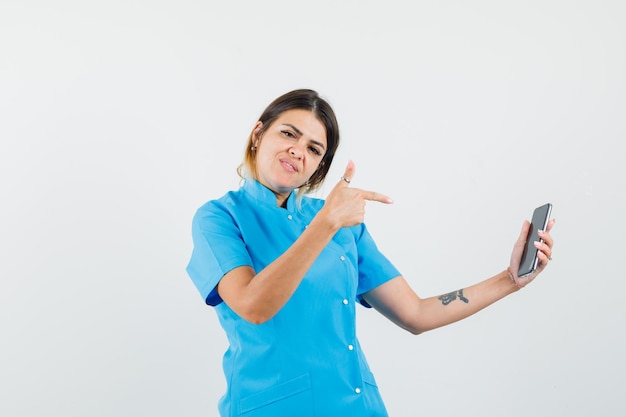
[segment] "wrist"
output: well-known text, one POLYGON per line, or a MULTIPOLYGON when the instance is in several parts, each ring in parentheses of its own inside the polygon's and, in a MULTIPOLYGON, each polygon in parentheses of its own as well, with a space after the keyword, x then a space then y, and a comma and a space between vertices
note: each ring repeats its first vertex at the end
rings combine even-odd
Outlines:
POLYGON ((313 228, 324 235, 328 235, 331 239, 341 227, 336 221, 335 222, 326 210, 322 209, 313 219, 307 229, 313 228))
POLYGON ((316 223, 322 228, 328 232, 333 235, 341 228, 341 224, 335 219, 333 215, 333 211, 324 205, 314 218, 311 224, 316 223))
POLYGON ((510 269, 510 267, 507 267, 506 272, 511 283, 515 288, 514 287, 514 291, 517 291, 523 288, 515 279, 515 278, 510 269))

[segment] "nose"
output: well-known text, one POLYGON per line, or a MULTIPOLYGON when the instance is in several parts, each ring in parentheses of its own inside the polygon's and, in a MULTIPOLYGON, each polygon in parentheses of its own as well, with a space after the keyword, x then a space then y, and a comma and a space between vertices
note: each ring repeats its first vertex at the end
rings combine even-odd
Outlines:
POLYGON ((291 156, 297 159, 301 159, 303 154, 302 148, 301 150, 302 145, 298 143, 299 144, 295 144, 290 148, 289 152, 291 156))

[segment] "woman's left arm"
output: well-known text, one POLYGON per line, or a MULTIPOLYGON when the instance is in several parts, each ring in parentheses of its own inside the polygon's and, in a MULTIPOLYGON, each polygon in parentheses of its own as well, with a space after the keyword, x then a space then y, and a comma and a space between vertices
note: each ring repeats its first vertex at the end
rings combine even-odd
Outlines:
POLYGON ((509 268, 477 284, 439 296, 422 299, 414 292, 402 276, 397 277, 371 290, 363 295, 365 300, 373 307, 399 326, 416 335, 463 319, 477 312, 521 288, 529 283, 540 273, 545 269, 552 255, 553 240, 549 233, 555 221, 551 220, 545 230, 539 234, 543 242, 537 243, 539 263, 537 270, 530 276, 522 278, 516 276, 526 238, 530 226, 529 222, 525 221, 520 235, 514 246, 509 268))

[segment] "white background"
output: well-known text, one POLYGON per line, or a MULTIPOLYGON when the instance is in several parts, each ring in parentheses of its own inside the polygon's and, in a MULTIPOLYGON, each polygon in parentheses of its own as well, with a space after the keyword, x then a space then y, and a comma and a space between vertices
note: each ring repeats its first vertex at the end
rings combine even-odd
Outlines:
POLYGON ((371 310, 359 309, 359 335, 392 416, 616 415, 624 411, 626 287, 624 283, 625 189, 626 85, 626 4, 622 1, 274 1, 52 1, 0 0, 0 416, 213 416, 225 386, 220 363, 227 342, 212 309, 206 306, 184 271, 191 249, 190 220, 199 205, 239 186, 236 172, 248 134, 264 107, 277 96, 296 88, 314 88, 336 108, 343 141, 321 196, 329 191, 351 158, 358 168, 352 185, 385 193, 396 199, 393 206, 368 205, 366 221, 378 244, 421 296, 439 295, 472 284, 504 269, 523 220, 529 218, 535 205, 554 203, 554 262, 531 286, 462 322, 414 338, 371 310))

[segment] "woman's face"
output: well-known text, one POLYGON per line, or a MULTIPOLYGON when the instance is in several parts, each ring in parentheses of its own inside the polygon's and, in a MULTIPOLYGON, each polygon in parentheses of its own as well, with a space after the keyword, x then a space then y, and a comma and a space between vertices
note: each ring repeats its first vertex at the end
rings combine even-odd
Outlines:
POLYGON ((261 130, 262 122, 257 122, 254 129, 254 134, 257 140, 254 144, 257 148, 256 155, 256 172, 258 181, 276 193, 278 205, 282 205, 293 189, 302 186, 317 169, 327 149, 326 131, 324 126, 311 111, 298 109, 284 111, 266 130, 260 139, 257 134, 261 130))

